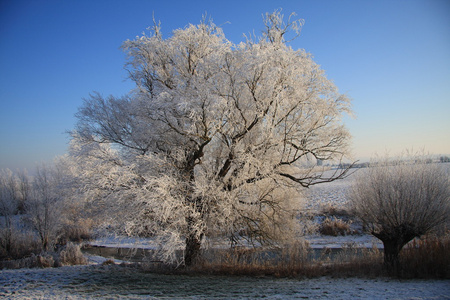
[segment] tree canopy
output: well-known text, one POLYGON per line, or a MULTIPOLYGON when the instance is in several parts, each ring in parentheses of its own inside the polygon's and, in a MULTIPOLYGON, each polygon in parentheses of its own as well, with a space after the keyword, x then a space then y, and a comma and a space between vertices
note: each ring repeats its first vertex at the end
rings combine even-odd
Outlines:
POLYGON ((337 179, 345 176, 347 169, 325 173, 323 168, 318 169, 315 162, 340 160, 347 154, 350 135, 342 121, 343 113, 351 113, 349 99, 340 93, 307 52, 292 49, 285 40, 286 33, 293 29, 298 34, 302 21, 284 20, 280 10, 265 16, 266 31, 261 38, 236 44, 226 39, 220 27, 205 19, 198 25, 189 25, 182 29, 174 30, 170 37, 163 38, 160 25, 155 23, 149 34, 124 42, 123 47, 128 56, 127 70, 137 87, 124 97, 104 97, 96 92, 87 98, 77 114, 78 122, 74 131, 71 153, 79 162, 80 173, 86 190, 93 197, 114 203, 113 207, 121 207, 120 212, 128 233, 154 236, 160 239, 167 260, 175 260, 174 251, 179 248, 185 249, 184 264, 192 263, 206 237, 225 236, 234 244, 245 239, 253 243, 275 243, 284 241, 293 233, 300 202, 299 195, 300 188, 337 179))

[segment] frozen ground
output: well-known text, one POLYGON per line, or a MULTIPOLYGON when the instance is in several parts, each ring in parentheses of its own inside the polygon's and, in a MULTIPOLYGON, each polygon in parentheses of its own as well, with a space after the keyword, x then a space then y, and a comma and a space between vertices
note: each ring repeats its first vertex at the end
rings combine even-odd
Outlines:
MULTIPOLYGON (((355 171, 345 178, 328 183, 311 186, 305 192, 306 202, 304 208, 308 211, 316 212, 320 212, 323 208, 332 207, 339 209, 345 209, 348 207, 348 203, 346 195, 350 189, 353 181, 360 172, 364 172, 364 169, 355 169, 355 171)), ((327 171, 331 175, 333 171, 327 171)))
MULTIPOLYGON (((319 214, 324 210, 332 208, 336 210, 342 210, 349 211, 349 203, 347 199, 347 195, 351 188, 352 183, 358 174, 365 171, 365 169, 355 169, 357 170, 344 179, 334 181, 329 183, 312 186, 305 192, 305 210, 311 214, 319 214)), ((374 245, 379 248, 383 247, 381 241, 368 234, 360 234, 362 235, 332 236, 313 235, 304 237, 309 241, 311 248, 318 249, 326 247, 327 248, 341 248, 347 245, 352 245, 369 248, 373 247, 374 245)))
POLYGON ((160 275, 145 273, 118 266, 107 266, 92 265, 88 266, 65 267, 52 269, 34 269, 6 270, 0 271, 0 298, 9 299, 123 299, 251 299, 259 298, 276 299, 324 299, 328 298, 339 299, 450 299, 450 281, 420 280, 401 281, 382 278, 374 279, 340 278, 336 279, 326 277, 311 279, 280 279, 267 277, 209 276, 160 275))

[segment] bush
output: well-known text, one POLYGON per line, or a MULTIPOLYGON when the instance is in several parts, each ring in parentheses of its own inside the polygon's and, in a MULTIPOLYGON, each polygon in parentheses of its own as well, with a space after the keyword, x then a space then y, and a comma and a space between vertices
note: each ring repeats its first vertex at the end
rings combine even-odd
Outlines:
POLYGON ((37 237, 33 232, 24 230, 14 229, 13 228, 10 242, 7 248, 0 242, 0 260, 13 259, 19 259, 30 256, 34 253, 35 254, 40 253, 42 250, 41 244, 37 237))
POLYGON ((102 263, 103 266, 110 265, 115 265, 115 263, 113 259, 109 259, 107 260, 106 260, 103 262, 102 263))
POLYGON ((87 259, 83 255, 80 249, 80 246, 72 243, 69 243, 57 253, 53 252, 45 252, 38 255, 33 253, 27 257, 23 257, 23 256, 19 259, 15 259, 0 261, 0 269, 5 268, 9 269, 28 268, 41 268, 58 267, 64 265, 78 265, 87 264, 87 259))
POLYGON ((69 242, 59 253, 59 263, 62 265, 82 265, 87 264, 87 260, 82 253, 80 249, 80 246, 69 242))
POLYGON ((84 240, 88 240, 91 238, 92 234, 93 221, 90 219, 79 219, 75 221, 68 221, 63 225, 62 229, 58 243, 64 245, 69 242, 81 242, 84 240))
POLYGON ((319 231, 322 235, 336 236, 341 235, 343 235, 342 236, 353 233, 350 227, 350 223, 337 218, 336 217, 330 218, 327 217, 322 223, 320 226, 319 231))
POLYGON ((353 216, 349 211, 344 208, 338 208, 335 206, 329 204, 327 205, 322 206, 321 211, 324 216, 328 216, 339 217, 343 218, 348 219, 352 218, 353 216))
POLYGON ((31 268, 45 268, 58 266, 54 259, 52 255, 48 254, 36 255, 33 254, 29 257, 14 260, 0 261, 0 269, 4 269, 4 268, 8 269, 31 268))

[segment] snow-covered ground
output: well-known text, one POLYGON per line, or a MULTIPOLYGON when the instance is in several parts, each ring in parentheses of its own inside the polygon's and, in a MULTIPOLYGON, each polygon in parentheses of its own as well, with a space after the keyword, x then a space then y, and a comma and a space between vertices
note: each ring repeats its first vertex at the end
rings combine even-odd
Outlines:
MULTIPOLYGON (((359 172, 364 172, 364 169, 355 169, 355 171, 348 176, 346 178, 323 184, 314 185, 309 187, 304 193, 306 200, 304 208, 308 211, 316 212, 320 212, 324 208, 333 207, 337 209, 348 209, 348 203, 346 195, 349 191, 351 187, 353 180, 355 179, 359 172)), ((328 171, 330 176, 334 171, 328 171)))
POLYGON ((343 278, 332 278, 326 277, 311 279, 280 279, 268 277, 261 278, 238 276, 202 276, 160 275, 140 272, 135 270, 117 266, 94 266, 90 265, 49 269, 34 269, 6 270, 0 271, 0 298, 7 299, 154 299, 162 298, 167 299, 254 299, 258 298, 277 299, 324 299, 328 298, 339 299, 450 299, 450 281, 428 280, 414 280, 402 281, 383 278, 373 279, 343 278))
MULTIPOLYGON (((320 214, 324 211, 333 209, 336 211, 349 211, 349 203, 347 197, 353 182, 358 174, 365 171, 365 169, 357 169, 347 177, 343 179, 324 184, 315 185, 310 187, 305 193, 305 211, 311 214, 320 214)), ((304 237, 310 243, 310 247, 314 249, 327 248, 341 248, 350 245, 361 247, 370 248, 374 246, 381 248, 383 247, 381 241, 368 234, 364 234, 340 236, 326 236, 316 234, 304 237)))

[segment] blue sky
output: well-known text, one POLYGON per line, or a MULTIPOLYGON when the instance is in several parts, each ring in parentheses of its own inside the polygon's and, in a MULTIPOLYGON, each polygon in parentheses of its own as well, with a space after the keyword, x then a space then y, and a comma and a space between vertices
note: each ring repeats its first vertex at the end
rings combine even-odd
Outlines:
POLYGON ((51 161, 55 156, 65 154, 70 137, 64 132, 72 129, 76 121, 74 116, 84 97, 95 91, 108 95, 124 95, 133 87, 124 69, 125 55, 119 48, 123 41, 135 38, 152 24, 152 13, 160 20, 166 37, 174 30, 190 23, 197 24, 205 12, 223 29, 227 38, 235 43, 243 40, 243 34, 253 32, 259 34, 263 28, 262 14, 282 7, 285 15, 295 12, 305 21, 301 36, 290 44, 294 48, 302 48, 311 53, 341 91, 352 98, 356 119, 345 118, 345 122, 353 136, 352 147, 356 159, 366 159, 376 154, 397 154, 404 149, 424 149, 434 154, 450 154, 450 1, 442 0, 368 1, 364 0, 270 1, 211 1, 77 0, 44 1, 0 0, 0 168, 24 168, 33 169, 37 163, 51 161))

